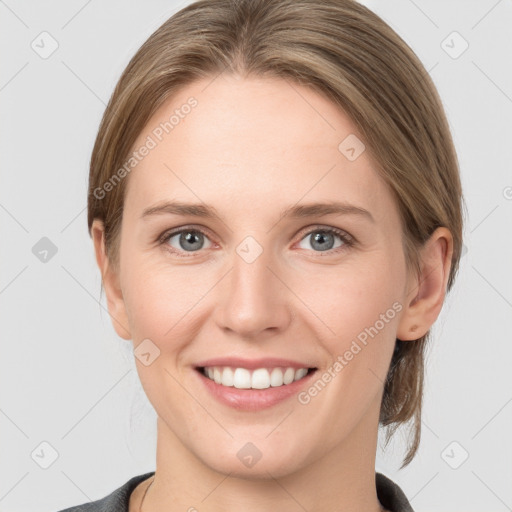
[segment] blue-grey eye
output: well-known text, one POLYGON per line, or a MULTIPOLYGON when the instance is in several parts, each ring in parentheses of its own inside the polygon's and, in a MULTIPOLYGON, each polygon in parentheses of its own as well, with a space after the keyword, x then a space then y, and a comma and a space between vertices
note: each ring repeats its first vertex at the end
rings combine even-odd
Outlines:
POLYGON ((196 230, 189 229, 187 230, 183 230, 169 235, 167 242, 172 247, 178 250, 190 252, 194 252, 201 249, 210 247, 211 246, 204 247, 205 240, 206 241, 211 244, 208 238, 202 233, 196 230))
MULTIPOLYGON (((305 240, 310 240, 311 246, 315 251, 325 251, 329 250, 334 249, 341 246, 344 241, 343 236, 336 231, 327 229, 317 229, 310 232, 300 241, 301 245, 305 240), (335 246, 335 239, 337 238, 341 241, 335 246)), ((299 245, 300 247, 306 249, 310 248, 299 245)))

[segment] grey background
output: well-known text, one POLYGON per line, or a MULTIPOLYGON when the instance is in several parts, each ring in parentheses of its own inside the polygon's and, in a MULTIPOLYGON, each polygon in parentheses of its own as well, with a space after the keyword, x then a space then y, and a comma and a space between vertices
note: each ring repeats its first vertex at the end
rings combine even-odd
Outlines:
MULTIPOLYGON (((0 1, 0 45, 2 52, 0 84, 1 146, 0 218, 2 234, 0 276, 1 337, 0 478, 0 511, 50 511, 101 498, 132 477, 155 468, 155 415, 140 386, 128 343, 116 337, 108 316, 86 224, 86 189, 89 157, 104 107, 124 67, 143 41, 174 12, 186 4, 168 1, 10 1, 0 1), (44 30, 59 43, 55 52, 45 60, 30 46, 44 30), (36 253, 46 236, 58 250, 44 262, 36 253), (52 449, 40 443, 48 442, 59 455, 50 467, 52 449)), ((436 83, 448 115, 460 161, 463 185, 469 212, 465 235, 466 250, 457 282, 434 328, 435 341, 428 354, 422 440, 418 455, 406 469, 398 471, 405 440, 400 433, 386 451, 378 450, 377 468, 400 484, 416 511, 512 511, 512 406, 511 359, 512 257, 511 232, 512 208, 512 73, 511 2, 506 0, 456 1, 368 0, 363 3, 382 16, 416 52, 436 83), (458 58, 451 58, 442 42, 456 30, 470 45, 458 58)), ((461 49, 461 40, 454 40, 451 52, 461 49)))

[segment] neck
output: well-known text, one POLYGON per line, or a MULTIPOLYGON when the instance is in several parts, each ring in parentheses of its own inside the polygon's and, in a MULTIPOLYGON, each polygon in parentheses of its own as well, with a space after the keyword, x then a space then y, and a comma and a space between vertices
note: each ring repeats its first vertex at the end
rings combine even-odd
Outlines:
POLYGON ((383 511, 377 498, 375 480, 375 461, 378 419, 375 411, 366 416, 341 443, 318 458, 310 457, 311 461, 291 473, 276 477, 278 470, 262 471, 261 465, 257 478, 235 476, 230 472, 224 473, 214 470, 191 452, 177 437, 162 419, 158 417, 157 440, 157 461, 155 478, 144 501, 144 511, 163 510, 174 512, 185 510, 207 512, 232 512, 242 510, 249 512, 274 512, 277 508, 281 512, 296 512, 299 508, 317 512, 340 510, 347 512, 365 511, 378 512, 383 511))

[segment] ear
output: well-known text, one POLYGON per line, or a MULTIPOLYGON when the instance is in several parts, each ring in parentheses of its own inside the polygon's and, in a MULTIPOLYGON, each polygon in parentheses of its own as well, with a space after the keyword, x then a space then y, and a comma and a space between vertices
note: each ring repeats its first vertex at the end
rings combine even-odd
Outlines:
POLYGON ((449 230, 444 227, 439 227, 434 232, 421 250, 420 259, 421 272, 419 276, 411 276, 408 288, 407 301, 398 328, 396 337, 401 340, 416 340, 425 335, 437 318, 441 310, 445 298, 453 251, 453 239, 449 230))
POLYGON ((96 260, 102 276, 102 283, 106 294, 109 313, 116 333, 122 338, 126 340, 130 340, 131 336, 129 328, 129 324, 119 278, 118 272, 115 271, 108 258, 105 247, 104 224, 100 219, 94 219, 91 229, 91 234, 94 244, 96 260))

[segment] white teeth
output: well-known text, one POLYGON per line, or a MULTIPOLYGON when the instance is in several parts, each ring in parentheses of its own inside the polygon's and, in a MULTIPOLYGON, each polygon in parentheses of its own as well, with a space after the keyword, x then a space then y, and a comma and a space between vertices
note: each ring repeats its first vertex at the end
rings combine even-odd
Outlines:
POLYGON ((264 369, 258 369, 253 371, 251 383, 251 387, 255 389, 265 389, 270 387, 270 376, 268 370, 264 369))
POLYGON ((306 368, 302 368, 295 371, 295 373, 294 380, 298 380, 302 378, 307 374, 308 370, 306 368))
POLYGON ((290 367, 286 368, 281 368, 277 367, 272 369, 262 368, 256 369, 252 371, 244 368, 218 367, 208 367, 203 370, 204 375, 218 384, 228 387, 234 387, 240 389, 266 389, 270 387, 277 387, 290 384, 294 381, 299 380, 306 376, 308 372, 307 368, 294 369, 290 367))
POLYGON ((287 368, 284 374, 283 379, 284 384, 289 384, 294 381, 295 374, 295 370, 292 368, 287 368))
POLYGON ((222 382, 221 382, 223 386, 231 387, 234 386, 234 374, 231 368, 227 367, 222 373, 222 382))
POLYGON ((283 385, 283 373, 281 369, 279 368, 274 368, 270 376, 270 383, 272 387, 278 387, 283 385))
POLYGON ((233 379, 233 386, 239 389, 247 389, 251 388, 251 376, 249 370, 242 368, 236 368, 233 379))

